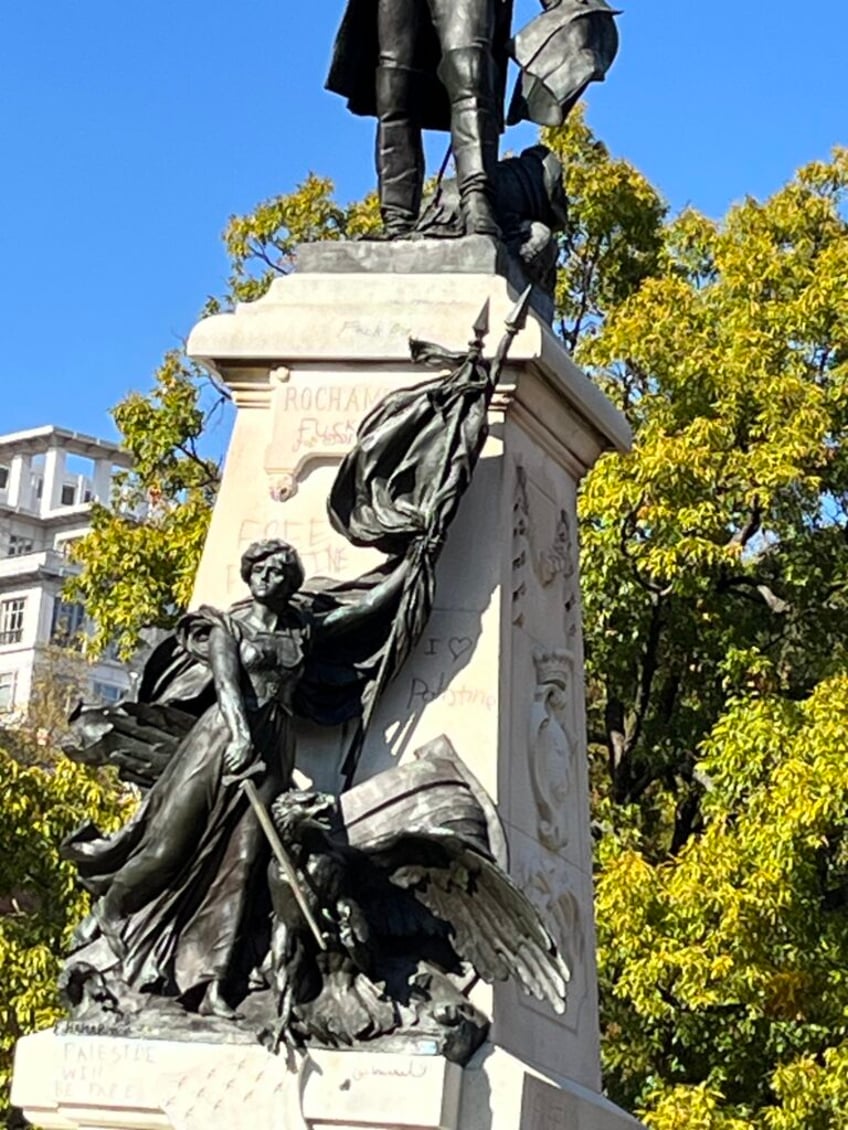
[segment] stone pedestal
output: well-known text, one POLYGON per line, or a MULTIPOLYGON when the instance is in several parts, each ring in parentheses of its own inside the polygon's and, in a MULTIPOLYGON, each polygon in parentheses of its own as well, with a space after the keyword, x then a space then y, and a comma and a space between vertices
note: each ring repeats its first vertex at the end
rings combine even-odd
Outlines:
MULTIPOLYGON (((568 1008, 562 1019, 512 986, 475 989, 475 1002, 493 1017, 492 1042, 463 1073, 436 1059, 316 1052, 308 1057, 312 1072, 285 1079, 284 1063, 257 1048, 180 1046, 105 1040, 103 1056, 124 1056, 114 1075, 120 1082, 134 1053, 154 1056, 150 1070, 132 1071, 137 1079, 155 1079, 155 1104, 113 1096, 139 1120, 82 1110, 95 1094, 72 1074, 66 1091, 39 1103, 33 1074, 21 1081, 30 1041, 22 1041, 15 1098, 43 1127, 246 1125, 262 1130, 266 1124, 293 1127, 425 1127, 470 1130, 616 1130, 638 1125, 601 1098, 575 494, 579 479, 605 449, 627 449, 627 423, 578 369, 547 325, 533 311, 514 342, 490 411, 490 436, 439 563, 435 609, 421 641, 381 702, 359 767, 363 778, 410 756, 419 745, 444 733, 496 801, 507 832, 511 874, 538 907, 573 971, 568 1008), (249 1122, 228 1113, 201 1122, 178 1119, 165 1100, 169 1079, 177 1102, 185 1102, 198 1085, 207 1100, 250 1110, 249 1122), (376 1107, 358 1097, 367 1078, 376 1107)), ((486 351, 493 353, 518 293, 506 278, 454 248, 451 272, 424 273, 380 270, 380 262, 347 247, 335 257, 324 251, 315 260, 321 271, 303 270, 276 281, 263 299, 198 323, 187 350, 229 385, 238 410, 221 486, 197 579, 194 601, 223 607, 246 594, 238 569, 240 553, 256 538, 283 537, 298 547, 308 573, 349 579, 375 565, 376 556, 350 546, 330 529, 324 506, 334 475, 363 415, 385 392, 432 376, 409 360, 410 336, 462 351, 483 305, 489 303, 491 330, 486 351)), ((350 734, 304 726, 298 738, 298 771, 318 787, 335 790, 350 734)), ((56 1079, 77 1045, 42 1035, 56 1079)))
POLYGON ((40 1130, 517 1130, 637 1130, 639 1124, 587 1088, 534 1071, 504 1051, 486 1044, 464 1070, 439 1058, 350 1051, 313 1051, 288 1061, 257 1046, 178 1043, 105 1037, 62 1036, 46 1031, 19 1041, 11 1099, 40 1130))
MULTIPOLYGON (((515 340, 490 413, 490 436, 439 563, 435 608, 422 640, 382 700, 361 762, 360 776, 372 775, 444 732, 496 801, 509 839, 512 875, 538 905, 573 971, 568 1011, 562 1020, 512 987, 478 990, 476 1003, 494 1016, 494 1042, 541 1070, 598 1089, 599 1060, 575 495, 578 481, 604 448, 627 448, 628 425, 576 366, 549 327, 531 310, 526 327, 515 340)), ((370 567, 377 558, 349 546, 329 527, 324 504, 338 463, 350 446, 361 415, 388 389, 410 385, 430 374, 409 361, 410 336, 462 350, 484 303, 490 305, 489 349, 493 352, 517 295, 503 276, 479 273, 353 273, 346 255, 321 259, 322 273, 299 272, 275 282, 265 298, 198 323, 189 339, 189 353, 215 371, 232 390, 239 411, 198 579, 195 600, 223 606, 245 592, 238 575, 239 554, 254 538, 281 536, 301 550, 308 572, 348 578, 370 567)), ((348 734, 304 730, 298 747, 300 768, 319 786, 336 790, 348 734)))

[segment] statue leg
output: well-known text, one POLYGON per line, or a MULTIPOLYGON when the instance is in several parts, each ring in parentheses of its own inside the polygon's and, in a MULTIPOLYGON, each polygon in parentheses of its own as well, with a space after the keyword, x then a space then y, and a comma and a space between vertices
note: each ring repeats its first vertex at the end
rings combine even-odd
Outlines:
POLYGON ((399 67, 380 66, 377 71, 376 80, 378 119, 376 154, 380 208, 385 233, 390 239, 406 234, 413 229, 420 211, 424 171, 424 159, 421 132, 410 120, 408 94, 408 71, 399 67))
POLYGON ((393 238, 404 235, 413 229, 420 211, 424 172, 424 159, 421 130, 414 122, 412 110, 412 67, 420 8, 418 0, 382 0, 378 9, 378 26, 380 58, 376 74, 376 104, 378 119, 376 154, 380 208, 386 237, 393 238))
POLYGON ((196 773, 182 780, 151 818, 144 841, 113 876, 105 893, 93 907, 92 915, 116 956, 123 959, 128 951, 123 929, 127 919, 153 902, 169 888, 193 857, 198 845, 198 829, 202 829, 208 821, 210 808, 209 785, 206 773, 196 773))
POLYGON ((443 50, 438 74, 447 91, 451 106, 451 138, 462 211, 466 234, 485 234, 500 237, 501 233, 495 216, 496 182, 499 142, 500 120, 495 101, 494 62, 491 50, 494 22, 493 0, 472 0, 464 5, 442 0, 429 0, 443 50))

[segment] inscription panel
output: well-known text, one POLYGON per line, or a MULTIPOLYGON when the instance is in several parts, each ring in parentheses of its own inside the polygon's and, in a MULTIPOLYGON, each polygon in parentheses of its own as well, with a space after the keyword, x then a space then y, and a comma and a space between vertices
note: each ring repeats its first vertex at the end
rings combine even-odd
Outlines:
POLYGON ((346 381, 340 376, 335 381, 326 377, 320 384, 310 378, 308 383, 295 380, 277 385, 273 391, 271 440, 265 455, 265 469, 269 477, 271 494, 277 501, 285 501, 296 493, 299 481, 309 462, 318 459, 341 459, 354 443, 357 427, 364 416, 392 388, 388 382, 362 381, 346 381))
POLYGON ((385 1128, 413 1127, 417 1130, 454 1130, 457 1119, 461 1070, 439 1056, 319 1051, 314 1049, 309 1055, 302 1077, 302 1114, 308 1125, 361 1126, 385 1128))
POLYGON ((257 1045, 207 1045, 114 1037, 58 1036, 56 1050, 55 1097, 59 1113, 86 1110, 85 1125, 93 1111, 124 1111, 125 1121, 113 1124, 135 1125, 139 1112, 144 1112, 144 1126, 164 1125, 196 1130, 210 1126, 239 1125, 246 1106, 250 1105, 252 1125, 258 1128, 276 1126, 281 1106, 288 1102, 287 1095, 296 1099, 297 1091, 286 1087, 286 1063, 257 1045))

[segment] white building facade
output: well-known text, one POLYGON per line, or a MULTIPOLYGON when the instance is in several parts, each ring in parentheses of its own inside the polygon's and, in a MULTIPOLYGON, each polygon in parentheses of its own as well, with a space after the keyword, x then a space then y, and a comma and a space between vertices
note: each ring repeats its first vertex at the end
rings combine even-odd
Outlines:
MULTIPOLYGON (((130 459, 116 444, 52 426, 0 435, 0 725, 25 718, 40 673, 49 668, 48 657, 78 651, 87 623, 83 607, 63 601, 60 591, 66 579, 79 569, 68 557, 69 545, 88 531, 92 502, 108 503, 115 469, 129 467, 130 459)), ((123 697, 130 687, 130 676, 124 665, 111 657, 104 657, 89 666, 76 665, 84 674, 86 698, 107 702, 123 697)))

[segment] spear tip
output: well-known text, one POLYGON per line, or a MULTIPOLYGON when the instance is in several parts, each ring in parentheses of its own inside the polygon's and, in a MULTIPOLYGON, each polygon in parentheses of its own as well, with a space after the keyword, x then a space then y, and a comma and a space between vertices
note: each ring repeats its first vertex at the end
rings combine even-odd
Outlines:
POLYGON ((473 325, 473 330, 475 341, 482 344, 489 332, 490 324, 490 303, 487 297, 473 325))
POLYGON ((522 330, 525 326, 529 309, 532 290, 532 284, 526 287, 508 316, 506 320, 506 327, 511 334, 516 334, 522 330))

